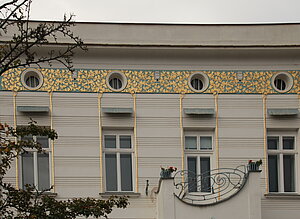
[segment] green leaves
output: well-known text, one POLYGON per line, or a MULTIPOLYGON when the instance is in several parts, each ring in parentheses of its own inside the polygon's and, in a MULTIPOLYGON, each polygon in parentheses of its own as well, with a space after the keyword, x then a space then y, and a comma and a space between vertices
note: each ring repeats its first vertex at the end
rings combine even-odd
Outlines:
POLYGON ((48 136, 49 139, 54 140, 58 138, 58 136, 55 130, 48 128, 50 127, 37 126, 35 121, 31 120, 28 124, 30 125, 26 126, 21 126, 17 127, 16 132, 15 134, 22 137, 31 135, 36 136, 48 136))

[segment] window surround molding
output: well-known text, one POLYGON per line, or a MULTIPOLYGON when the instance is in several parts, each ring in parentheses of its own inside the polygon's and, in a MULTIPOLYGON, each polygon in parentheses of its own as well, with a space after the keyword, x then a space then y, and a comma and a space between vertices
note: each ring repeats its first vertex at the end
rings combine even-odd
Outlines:
MULTIPOLYGON (((279 129, 273 130, 272 129, 267 131, 267 139, 270 137, 279 137, 278 148, 279 149, 268 149, 268 146, 267 149, 267 157, 270 155, 277 155, 278 157, 278 161, 277 159, 278 165, 278 173, 277 171, 278 177, 278 192, 273 192, 269 191, 269 196, 267 197, 278 197, 281 195, 288 195, 292 196, 296 195, 296 197, 299 193, 299 172, 300 168, 298 168, 299 160, 299 146, 297 145, 299 141, 299 137, 298 130, 293 130, 287 129, 277 130, 279 129), (284 171, 283 156, 285 155, 293 155, 294 157, 294 190, 296 191, 290 192, 285 192, 284 189, 284 171), (283 149, 283 137, 294 137, 294 149, 283 149)), ((269 162, 267 162, 268 168, 267 166, 268 173, 269 171, 269 162)), ((270 181, 270 177, 268 177, 269 179, 270 181)))
POLYGON ((102 140, 103 142, 103 152, 102 150, 103 158, 103 175, 102 180, 103 188, 104 192, 99 194, 104 197, 108 194, 114 194, 118 195, 122 194, 126 195, 127 194, 131 195, 130 194, 134 196, 139 195, 135 189, 136 188, 135 183, 135 155, 134 157, 135 152, 134 150, 133 131, 128 129, 124 130, 116 129, 111 129, 107 130, 103 130, 102 134, 103 136, 102 140), (108 154, 116 154, 117 164, 117 189, 118 190, 114 191, 107 190, 106 181, 106 162, 105 155, 108 154), (131 168, 132 180, 131 178, 132 186, 132 190, 128 191, 123 191, 121 188, 121 176, 120 155, 123 154, 130 154, 131 156, 131 168), (106 148, 105 145, 105 136, 111 136, 109 135, 116 136, 116 148, 106 148), (131 148, 120 148, 120 136, 130 136, 131 138, 131 148))
POLYGON ((42 87, 44 81, 43 76, 41 72, 35 69, 31 68, 30 68, 28 69, 27 69, 21 73, 21 82, 24 87, 29 90, 37 90, 42 87), (26 78, 30 76, 34 76, 38 78, 39 82, 39 84, 35 87, 31 87, 26 84, 26 78))
POLYGON ((123 72, 119 71, 113 71, 109 73, 106 78, 106 84, 110 90, 111 89, 113 91, 117 92, 121 91, 125 89, 127 85, 127 78, 123 72), (122 86, 118 89, 113 88, 110 84, 110 80, 113 78, 116 78, 120 80, 122 84, 122 86))
POLYGON ((205 91, 209 86, 209 77, 203 72, 196 72, 192 74, 191 74, 188 79, 188 84, 190 89, 197 93, 201 93, 205 91), (192 85, 192 80, 195 80, 193 79, 197 79, 201 81, 203 86, 201 89, 195 89, 192 85))
POLYGON ((271 79, 271 85, 274 90, 280 93, 285 93, 292 89, 293 85, 293 79, 292 75, 286 72, 279 72, 275 74, 274 74, 271 79), (277 79, 282 80, 285 84, 285 89, 279 89, 275 86, 275 82, 277 79))

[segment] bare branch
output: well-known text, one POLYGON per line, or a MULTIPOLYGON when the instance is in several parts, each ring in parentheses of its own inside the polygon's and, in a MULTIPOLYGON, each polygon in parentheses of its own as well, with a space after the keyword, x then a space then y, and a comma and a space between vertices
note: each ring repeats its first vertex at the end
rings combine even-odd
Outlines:
POLYGON ((53 62, 57 62, 61 64, 71 71, 73 71, 72 57, 76 48, 83 50, 87 50, 82 41, 79 37, 74 35, 70 28, 75 25, 72 21, 74 15, 64 16, 64 20, 59 23, 55 23, 43 22, 38 24, 29 22, 29 16, 31 0, 13 0, 0 7, 0 13, 4 19, 0 19, 0 36, 5 34, 9 36, 8 33, 14 33, 9 41, 2 41, 2 45, 0 45, 0 76, 6 71, 18 67, 28 67, 34 65, 40 67, 43 62, 51 66, 53 62), (42 56, 39 49, 50 43, 55 46, 60 44, 58 39, 61 37, 66 38, 71 40, 71 44, 53 52, 49 53, 47 57, 42 56))

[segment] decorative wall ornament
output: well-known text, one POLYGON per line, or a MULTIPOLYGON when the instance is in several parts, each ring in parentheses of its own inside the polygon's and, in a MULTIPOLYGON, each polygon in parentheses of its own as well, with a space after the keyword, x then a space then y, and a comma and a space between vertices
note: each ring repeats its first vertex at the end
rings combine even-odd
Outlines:
MULTIPOLYGON (((197 93, 190 88, 188 81, 190 76, 200 70, 191 71, 173 70, 161 70, 159 81, 154 76, 156 70, 118 70, 114 69, 110 70, 104 69, 76 69, 77 75, 76 81, 73 78, 73 74, 65 69, 43 68, 38 70, 42 74, 44 79, 42 87, 36 91, 86 92, 117 92, 109 89, 106 80, 107 75, 115 71, 123 73, 127 79, 127 87, 118 92, 135 93, 197 93)), ((217 93, 236 94, 281 94, 273 88, 271 84, 273 75, 283 71, 207 71, 201 70, 209 79, 209 87, 202 93, 213 94, 217 93), (242 79, 237 79, 237 73, 244 75, 242 79)), ((0 90, 22 91, 27 89, 21 84, 21 74, 26 68, 17 68, 3 74, 0 78, 0 90)), ((300 71, 286 71, 293 79, 293 87, 285 93, 300 93, 300 71)))
POLYGON ((175 173, 174 178, 175 196, 180 200, 186 203, 191 205, 202 206, 217 204, 230 199, 240 192, 246 183, 249 177, 249 172, 246 166, 242 165, 235 168, 224 168, 214 169, 210 171, 205 172, 199 175, 193 172, 186 170, 182 170, 175 173))

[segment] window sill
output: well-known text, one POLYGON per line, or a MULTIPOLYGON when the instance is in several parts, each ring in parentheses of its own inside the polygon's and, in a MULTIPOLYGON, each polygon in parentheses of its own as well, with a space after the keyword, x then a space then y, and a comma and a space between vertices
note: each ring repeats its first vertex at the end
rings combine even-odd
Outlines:
POLYGON ((57 195, 57 193, 51 192, 44 192, 40 195, 43 196, 56 197, 57 195))
POLYGON ((99 193, 100 196, 104 198, 108 198, 112 196, 118 196, 116 197, 125 196, 132 198, 136 198, 140 196, 141 195, 140 193, 130 192, 106 192, 102 193, 99 193))
POLYGON ((264 196, 269 199, 300 199, 300 194, 296 193, 267 193, 269 194, 265 194, 264 196))

